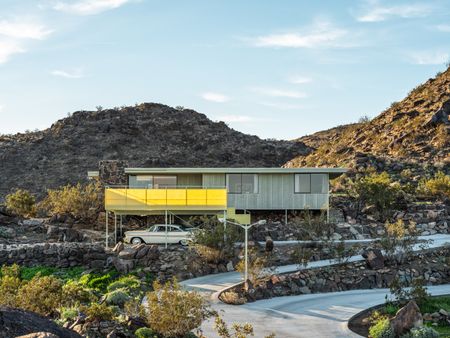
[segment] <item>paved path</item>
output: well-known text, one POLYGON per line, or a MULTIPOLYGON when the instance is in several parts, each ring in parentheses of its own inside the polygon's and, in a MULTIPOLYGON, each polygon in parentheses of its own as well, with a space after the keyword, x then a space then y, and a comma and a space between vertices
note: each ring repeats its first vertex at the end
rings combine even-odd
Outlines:
MULTIPOLYGON (((198 291, 210 296, 212 300, 212 307, 219 312, 227 323, 237 322, 241 323, 248 322, 253 324, 255 331, 255 337, 262 337, 273 332, 280 338, 313 337, 359 337, 347 329, 347 322, 350 317, 366 308, 383 303, 388 290, 384 289, 357 290, 342 292, 281 297, 266 300, 262 300, 240 306, 224 304, 217 299, 219 291, 240 282, 242 278, 240 273, 233 272, 205 276, 180 282, 186 289, 198 291)), ((428 247, 439 247, 450 243, 450 235, 433 235, 420 238, 434 241, 428 247)), ((434 294, 443 294, 450 293, 450 285, 431 286, 428 290, 434 294)), ((202 327, 205 335, 209 338, 218 337, 214 332, 212 321, 206 321, 202 327)), ((307 268, 321 267, 336 264, 334 260, 322 260, 309 263, 307 268)), ((299 270, 298 265, 289 265, 276 268, 278 273, 299 270)), ((362 256, 352 256, 349 261, 363 260, 362 256)))

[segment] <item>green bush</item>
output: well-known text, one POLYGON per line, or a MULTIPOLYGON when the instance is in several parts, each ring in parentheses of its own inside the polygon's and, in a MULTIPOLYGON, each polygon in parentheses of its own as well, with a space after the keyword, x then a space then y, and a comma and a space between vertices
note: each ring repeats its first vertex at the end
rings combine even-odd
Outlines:
POLYGON ((48 215, 67 214, 72 215, 75 219, 79 219, 85 221, 91 221, 96 219, 98 211, 102 209, 102 190, 100 185, 96 182, 85 185, 78 184, 75 186, 68 185, 57 189, 47 191, 47 196, 42 202, 40 206, 48 215))
POLYGON ((411 331, 401 336, 400 338, 439 338, 440 336, 438 332, 433 329, 429 327, 421 327, 419 328, 415 328, 411 329, 411 331))
POLYGON ((1 268, 0 291, 0 305, 8 306, 13 307, 17 307, 17 293, 20 288, 22 283, 20 277, 20 267, 16 264, 9 266, 4 266, 1 268))
POLYGON ((17 215, 24 217, 29 217, 34 215, 36 210, 35 202, 36 204, 35 198, 29 191, 21 189, 17 189, 12 193, 8 194, 5 199, 6 203, 5 203, 8 210, 17 215))
POLYGON ((89 322, 93 322, 108 321, 113 320, 115 316, 115 312, 113 308, 104 303, 100 304, 96 303, 92 303, 88 306, 81 307, 81 310, 86 314, 88 323, 89 322))
POLYGON ((359 178, 353 185, 353 187, 357 196, 361 201, 363 203, 367 205, 373 205, 376 209, 381 219, 385 220, 393 206, 399 193, 399 186, 392 181, 388 173, 384 172, 379 174, 375 172, 372 172, 367 175, 359 178))
POLYGON ((62 307, 60 310, 60 319, 64 322, 65 322, 76 319, 79 313, 78 308, 76 307, 62 307))
POLYGON ((67 281, 62 288, 63 298, 63 303, 67 306, 76 306, 82 304, 87 304, 91 302, 96 300, 96 296, 82 285, 81 283, 71 280, 67 281))
POLYGON ((47 276, 41 277, 38 275, 28 282, 23 283, 17 294, 17 298, 18 306, 23 309, 38 313, 45 316, 51 316, 57 313, 57 309, 60 307, 62 300, 62 283, 55 276, 47 276))
POLYGON ((141 286, 141 282, 136 276, 130 275, 129 276, 125 276, 121 277, 113 282, 107 286, 107 290, 110 292, 119 289, 125 289, 130 291, 134 291, 138 290, 141 286))
POLYGON ((106 301, 109 305, 113 305, 121 307, 123 307, 124 304, 131 299, 130 295, 123 289, 114 289, 116 290, 110 292, 105 295, 106 297, 106 301))
POLYGON ((79 280, 80 283, 88 288, 103 292, 107 290, 108 285, 116 278, 118 274, 117 271, 111 271, 104 275, 92 274, 86 274, 81 276, 79 280))
POLYGON ((390 322, 388 318, 382 317, 371 326, 369 330, 369 336, 372 338, 395 338, 395 335, 393 329, 390 324, 390 322))
POLYGON ((418 187, 418 192, 427 196, 431 196, 431 197, 435 196, 447 198, 450 198, 450 175, 446 175, 442 172, 438 172, 433 178, 421 180, 418 187))
POLYGON ((57 270, 58 272, 57 268, 45 266, 37 266, 35 267, 22 267, 21 270, 21 279, 24 280, 29 281, 39 274, 41 277, 53 275, 57 270))
POLYGON ((157 335, 152 329, 148 328, 140 328, 134 332, 137 338, 155 338, 159 337, 157 335))

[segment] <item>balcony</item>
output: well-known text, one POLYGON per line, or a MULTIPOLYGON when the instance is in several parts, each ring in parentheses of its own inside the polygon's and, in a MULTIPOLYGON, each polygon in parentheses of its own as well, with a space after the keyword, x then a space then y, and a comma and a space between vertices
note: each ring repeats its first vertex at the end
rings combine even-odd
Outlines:
POLYGON ((227 190, 224 188, 204 189, 198 188, 175 188, 165 189, 115 188, 109 187, 105 189, 105 209, 108 211, 113 211, 117 213, 140 214, 148 214, 161 212, 165 210, 174 211, 218 211, 227 209, 227 190))

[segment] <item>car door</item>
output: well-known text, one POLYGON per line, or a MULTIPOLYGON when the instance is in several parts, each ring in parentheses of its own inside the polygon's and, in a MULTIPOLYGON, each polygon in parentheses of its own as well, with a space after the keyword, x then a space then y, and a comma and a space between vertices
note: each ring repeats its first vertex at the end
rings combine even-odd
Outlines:
POLYGON ((184 240, 183 232, 179 227, 173 226, 169 226, 169 231, 170 243, 179 243, 183 238, 184 240))

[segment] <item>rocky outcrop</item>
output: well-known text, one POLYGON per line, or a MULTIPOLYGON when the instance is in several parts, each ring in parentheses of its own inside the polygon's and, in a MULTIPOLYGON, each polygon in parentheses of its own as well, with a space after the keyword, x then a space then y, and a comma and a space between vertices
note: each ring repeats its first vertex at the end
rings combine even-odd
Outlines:
POLYGON ((399 173, 408 167, 416 176, 424 171, 428 172, 438 168, 450 173, 450 125, 448 117, 450 110, 450 68, 439 74, 412 90, 406 98, 399 102, 395 102, 387 109, 372 120, 343 126, 297 139, 314 148, 309 154, 300 156, 285 164, 289 167, 316 166, 344 166, 356 169, 369 166, 382 170, 374 162, 390 163, 382 169, 394 173, 399 173))
POLYGON ((70 330, 62 328, 52 321, 35 313, 18 309, 4 307, 0 307, 0 338, 8 338, 28 335, 25 337, 53 337, 48 334, 55 335, 60 338, 81 338, 82 336, 70 330))
POLYGON ((141 167, 199 167, 203 166, 214 167, 255 167, 280 166, 291 158, 308 152, 309 148, 302 143, 286 141, 265 140, 233 130, 222 122, 213 122, 204 115, 188 109, 176 109, 165 105, 153 103, 145 103, 131 107, 125 107, 95 111, 80 111, 56 122, 49 128, 42 131, 21 134, 0 136, 0 171, 5 179, 0 181, 0 196, 4 195, 14 188, 23 188, 42 194, 46 189, 58 187, 69 183, 73 184, 87 179, 87 171, 96 169, 101 160, 119 160, 128 161, 130 166, 141 167))

